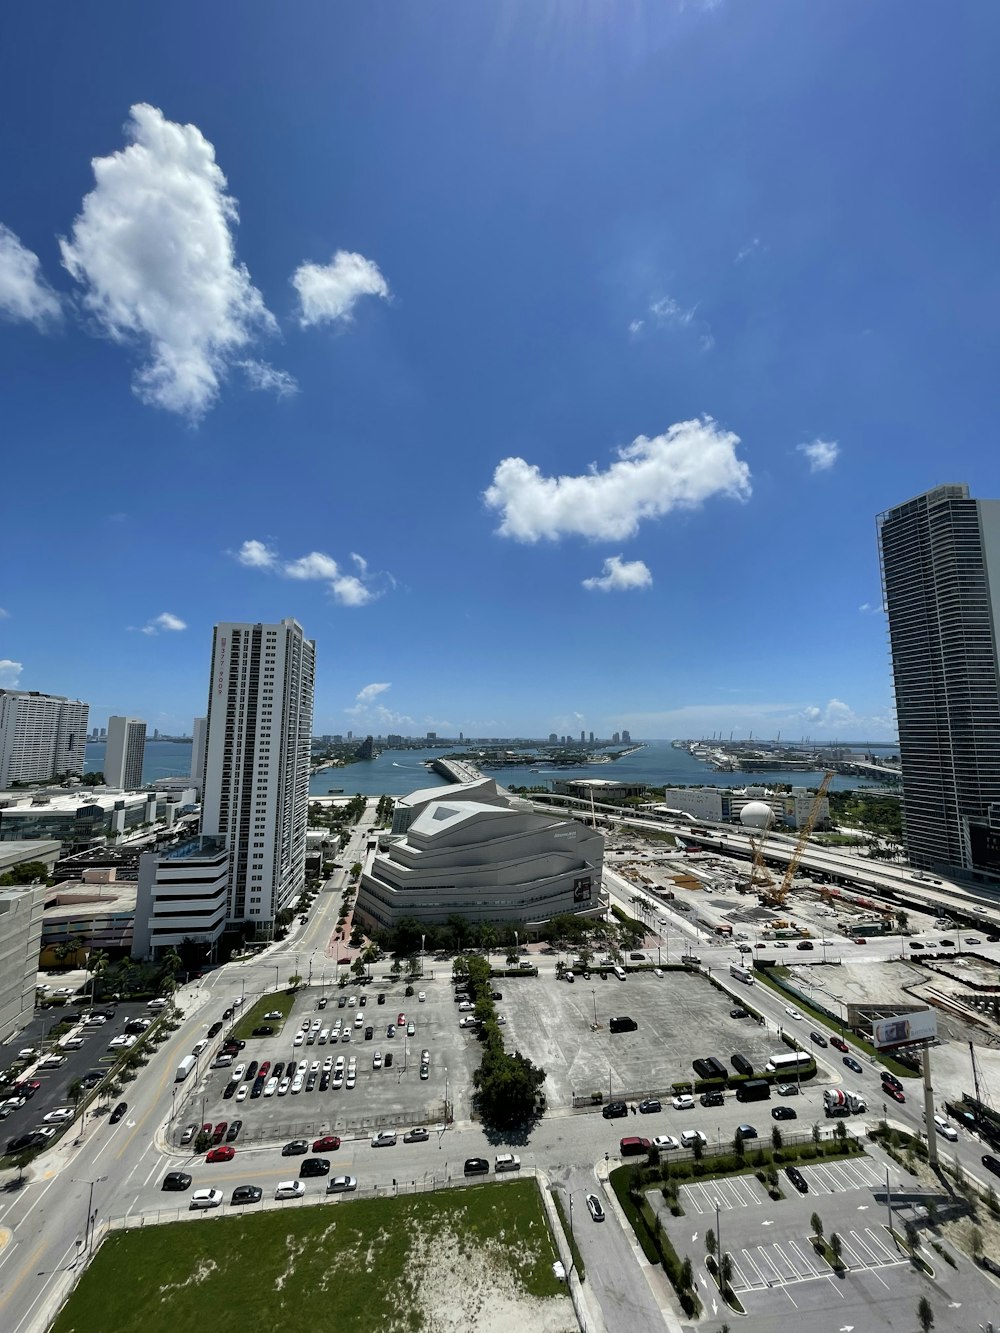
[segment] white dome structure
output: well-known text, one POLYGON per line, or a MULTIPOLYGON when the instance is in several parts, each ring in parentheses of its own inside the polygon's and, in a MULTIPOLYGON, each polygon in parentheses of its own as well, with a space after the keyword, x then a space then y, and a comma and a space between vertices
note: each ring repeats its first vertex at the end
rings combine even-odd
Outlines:
POLYGON ((758 829, 768 829, 774 821, 774 814, 770 806, 763 801, 755 800, 747 803, 740 812, 740 821, 743 826, 758 829))

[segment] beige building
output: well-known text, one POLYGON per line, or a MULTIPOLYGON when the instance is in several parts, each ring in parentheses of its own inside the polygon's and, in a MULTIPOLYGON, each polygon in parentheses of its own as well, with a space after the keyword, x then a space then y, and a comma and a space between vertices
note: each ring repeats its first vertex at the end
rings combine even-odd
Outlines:
POLYGON ((0 1040, 6 1040, 27 1025, 33 1018, 44 903, 47 889, 40 886, 0 889, 0 1040))

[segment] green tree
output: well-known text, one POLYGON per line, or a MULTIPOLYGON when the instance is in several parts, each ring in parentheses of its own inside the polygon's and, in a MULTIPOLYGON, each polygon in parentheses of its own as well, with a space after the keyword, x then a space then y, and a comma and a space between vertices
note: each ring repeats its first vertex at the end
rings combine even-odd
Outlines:
POLYGON ((33 1159, 37 1150, 29 1150, 20 1151, 11 1158, 12 1165, 18 1169, 17 1185, 23 1184, 23 1172, 33 1159))
POLYGON ((398 979, 401 974, 403 969, 403 965, 400 959, 397 956, 393 961, 390 968, 390 972, 393 977, 398 979))
POLYGON ((43 862, 37 861, 28 861, 14 867, 0 877, 0 886, 22 886, 29 885, 37 881, 44 883, 48 883, 48 872, 43 862))
POLYGON ((496 1031, 496 1038, 488 1031, 483 1061, 473 1078, 478 1091, 479 1110, 484 1124, 490 1128, 507 1128, 523 1124, 531 1119, 535 1113, 536 1095, 545 1078, 545 1073, 519 1052, 507 1053, 503 1049, 498 1027, 494 1023, 489 1025, 496 1031))
POLYGON ((771 1137, 772 1147, 776 1153, 782 1148, 783 1140, 782 1135, 779 1127, 775 1124, 772 1129, 771 1137))
POLYGON ((811 1131, 812 1142, 815 1144, 819 1143, 821 1139, 821 1131, 818 1123, 814 1122, 811 1131))
POLYGON ((835 1266, 839 1268, 842 1264, 841 1253, 842 1255, 842 1241, 838 1233, 835 1232, 830 1234, 829 1243, 830 1249, 833 1255, 835 1266))
POLYGON ((836 1139, 843 1144, 847 1137, 847 1126, 841 1118, 837 1122, 834 1132, 836 1139))
MULTIPOLYGON (((294 991, 297 990, 303 979, 301 975, 297 973, 294 973, 287 978, 289 987, 294 991)), ((357 962, 360 960, 354 960, 357 962)))
POLYGON ((817 1240, 821 1240, 823 1236, 823 1223, 817 1212, 813 1212, 810 1219, 810 1225, 813 1233, 817 1240))
POLYGON ((926 1296, 922 1296, 918 1302, 917 1311, 917 1317, 922 1333, 929 1333, 934 1326, 934 1316, 932 1308, 926 1296))
POLYGON ((717 1249, 717 1241, 714 1229, 710 1228, 706 1231, 704 1239, 706 1250, 709 1255, 714 1257, 717 1249))
POLYGON ((728 1289, 731 1284, 733 1269, 733 1262, 730 1253, 724 1253, 721 1257, 719 1266, 722 1285, 724 1289, 728 1289))
POLYGON ((693 1267, 690 1258, 685 1256, 680 1268, 679 1279, 682 1289, 687 1290, 691 1289, 693 1281, 693 1267))
POLYGON ((487 961, 491 952, 497 947, 498 939, 498 934, 496 928, 488 922, 479 927, 479 938, 480 946, 486 951, 487 961))
POLYGON ((983 1252, 983 1235, 981 1229, 977 1226, 973 1226, 970 1231, 969 1238, 969 1251, 972 1256, 977 1262, 981 1259, 983 1252))

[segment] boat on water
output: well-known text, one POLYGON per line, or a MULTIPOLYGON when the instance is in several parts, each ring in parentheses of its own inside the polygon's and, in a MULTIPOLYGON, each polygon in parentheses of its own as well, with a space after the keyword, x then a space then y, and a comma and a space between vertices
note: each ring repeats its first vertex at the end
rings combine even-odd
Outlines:
POLYGON ((332 795, 338 795, 344 793, 344 788, 332 788, 328 790, 327 794, 332 795))

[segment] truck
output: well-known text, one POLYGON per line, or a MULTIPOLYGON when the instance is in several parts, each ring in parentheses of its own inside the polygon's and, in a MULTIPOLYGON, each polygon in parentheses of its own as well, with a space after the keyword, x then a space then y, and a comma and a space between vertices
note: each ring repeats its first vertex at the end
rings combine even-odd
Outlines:
POLYGON ((176 1070, 175 1082, 183 1082, 195 1067, 197 1062, 197 1057, 193 1055, 188 1055, 182 1059, 176 1070))
POLYGON ((824 1106, 827 1117, 840 1117, 867 1112, 867 1103, 859 1093, 837 1089, 826 1089, 824 1093, 824 1106))
POLYGON ((750 985, 754 985, 754 976, 750 970, 736 964, 730 964, 730 975, 744 983, 750 985))

